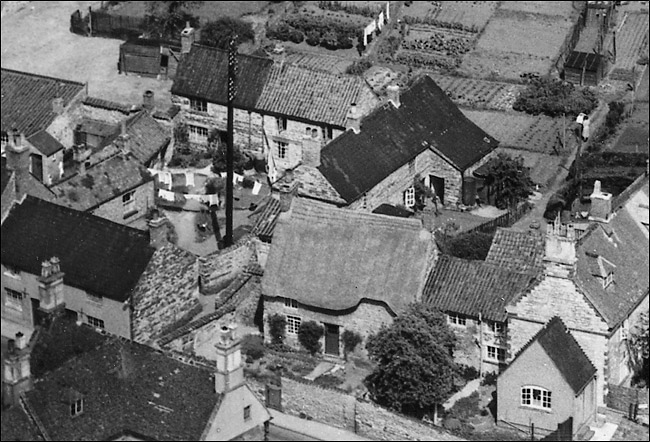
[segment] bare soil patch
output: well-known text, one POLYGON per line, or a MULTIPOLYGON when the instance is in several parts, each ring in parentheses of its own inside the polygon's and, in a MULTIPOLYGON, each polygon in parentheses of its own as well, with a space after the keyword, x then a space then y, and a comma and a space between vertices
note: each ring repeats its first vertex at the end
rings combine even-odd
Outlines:
POLYGON ((404 16, 413 17, 420 17, 437 21, 441 23, 451 25, 456 23, 468 28, 474 28, 478 31, 484 28, 490 18, 496 9, 498 4, 496 1, 462 1, 450 2, 446 1, 438 2, 429 2, 419 1, 412 4, 404 9, 404 16))
POLYGON ((512 106, 516 99, 518 94, 525 86, 509 83, 501 83, 469 78, 430 74, 431 78, 438 84, 457 105, 467 107, 474 109, 512 110, 512 106))

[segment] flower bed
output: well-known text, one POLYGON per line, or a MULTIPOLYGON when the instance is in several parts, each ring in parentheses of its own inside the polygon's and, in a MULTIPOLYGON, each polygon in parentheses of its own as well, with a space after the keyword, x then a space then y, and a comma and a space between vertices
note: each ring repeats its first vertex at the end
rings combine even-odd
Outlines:
POLYGON ((428 53, 432 52, 444 54, 451 57, 458 57, 470 51, 474 45, 474 39, 460 33, 452 33, 441 31, 437 31, 433 29, 420 27, 411 29, 407 38, 402 41, 401 48, 409 50, 416 50, 428 53))

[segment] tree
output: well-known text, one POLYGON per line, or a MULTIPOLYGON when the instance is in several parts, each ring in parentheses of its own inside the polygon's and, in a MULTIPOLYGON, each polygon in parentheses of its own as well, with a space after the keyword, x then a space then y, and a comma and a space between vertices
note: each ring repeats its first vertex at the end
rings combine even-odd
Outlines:
POLYGON ((186 23, 189 22, 191 26, 198 26, 198 19, 186 11, 200 3, 196 1, 167 1, 165 2, 148 2, 147 12, 148 12, 146 29, 149 35, 163 39, 174 40, 178 40, 181 32, 185 27, 186 23))
POLYGON ((513 105, 513 109, 535 115, 544 114, 553 117, 564 115, 576 115, 582 112, 588 114, 598 105, 598 99, 594 92, 587 88, 582 89, 578 89, 572 84, 558 79, 536 78, 529 78, 528 87, 520 93, 513 105))
POLYGON ((368 338, 366 346, 370 357, 377 365, 376 369, 366 378, 364 382, 373 400, 384 406, 420 417, 432 411, 435 405, 447 399, 452 392, 456 365, 453 360, 453 351, 455 343, 455 336, 448 326, 444 315, 430 306, 416 303, 409 306, 407 310, 395 318, 391 326, 382 328, 377 334, 368 338))
POLYGON ((286 317, 281 314, 276 313, 269 316, 267 320, 269 324, 269 332, 271 336, 272 343, 278 345, 283 345, 286 332, 286 317))
MULTIPOLYGON (((210 149, 212 149, 213 166, 212 169, 214 173, 227 172, 227 164, 226 160, 227 150, 227 143, 218 142, 216 143, 210 143, 210 149)), ((246 155, 236 146, 234 146, 233 153, 233 168, 236 173, 242 174, 244 169, 248 169, 252 162, 250 158, 246 155)))
POLYGON ((496 192, 496 198, 495 203, 498 209, 502 209, 515 206, 519 202, 527 198, 532 192, 533 183, 530 177, 530 173, 529 168, 525 167, 523 157, 519 157, 513 158, 506 154, 500 153, 496 158, 489 163, 488 170, 489 179, 488 183, 493 185, 496 192))
POLYGON ((254 42, 255 34, 251 23, 242 20, 237 18, 229 17, 221 17, 214 21, 209 22, 201 29, 201 43, 208 46, 216 47, 222 49, 228 49, 229 43, 231 39, 232 35, 237 35, 236 44, 238 45, 245 42, 254 42))
POLYGON ((301 344, 312 356, 321 351, 321 344, 320 340, 324 333, 323 326, 313 321, 308 321, 301 324, 298 331, 298 339, 301 344))
POLYGON ((649 313, 647 311, 640 314, 638 322, 633 328, 630 333, 631 360, 632 360, 635 373, 634 379, 635 383, 640 384, 650 385, 650 372, 649 367, 650 347, 649 313))

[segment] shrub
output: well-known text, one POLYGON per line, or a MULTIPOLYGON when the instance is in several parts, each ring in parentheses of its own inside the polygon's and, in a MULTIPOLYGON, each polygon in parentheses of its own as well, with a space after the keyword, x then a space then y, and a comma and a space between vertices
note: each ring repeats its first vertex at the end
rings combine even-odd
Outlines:
POLYGON ((255 34, 251 23, 237 18, 229 17, 221 17, 214 21, 207 23, 201 30, 201 43, 205 45, 222 49, 227 49, 232 35, 237 35, 236 44, 238 45, 247 41, 254 42, 255 34))
POLYGON ((360 334, 351 330, 345 329, 342 334, 342 338, 344 346, 344 350, 346 357, 348 353, 352 353, 355 350, 356 346, 362 342, 362 338, 360 334))
POLYGON ((310 354, 314 355, 321 351, 321 344, 320 340, 324 333, 323 326, 313 321, 308 321, 301 324, 298 333, 298 339, 300 343, 310 354))
POLYGON ((478 378, 479 376, 479 372, 475 367, 463 364, 459 364, 458 367, 458 372, 460 376, 464 379, 469 382, 470 381, 478 378))
POLYGON ((360 60, 354 61, 351 65, 346 68, 346 74, 361 76, 362 74, 373 66, 372 62, 366 58, 360 60))
POLYGON ((595 94, 589 89, 576 89, 573 84, 556 79, 540 78, 531 78, 528 82, 528 87, 520 93, 513 105, 513 110, 522 111, 533 115, 544 114, 553 117, 564 115, 576 115, 580 113, 591 113, 597 106, 598 100, 595 94))
POLYGON ((321 36, 319 32, 314 30, 311 30, 306 33, 306 43, 311 46, 318 46, 320 43, 321 36))
POLYGON ((205 185, 206 193, 209 195, 214 194, 221 195, 225 188, 226 182, 225 178, 218 177, 214 177, 209 179, 205 185))
POLYGON ((494 372, 489 372, 484 375, 484 376, 481 382, 482 387, 483 386, 492 386, 496 385, 497 379, 498 377, 498 373, 494 372))
POLYGON ((268 317, 269 330, 271 337, 272 343, 278 345, 283 345, 286 331, 286 319, 284 315, 276 313, 268 317))
POLYGON ((625 104, 621 102, 615 101, 608 104, 609 110, 606 116, 607 135, 613 134, 619 124, 624 118, 625 108, 625 104))
POLYGON ((173 132, 174 139, 176 143, 187 143, 189 140, 189 133, 187 125, 184 123, 179 123, 174 127, 173 132))
POLYGON ((243 353, 247 356, 247 360, 254 361, 262 358, 265 354, 265 350, 263 344, 263 340, 261 336, 255 335, 247 335, 242 339, 241 349, 243 353))

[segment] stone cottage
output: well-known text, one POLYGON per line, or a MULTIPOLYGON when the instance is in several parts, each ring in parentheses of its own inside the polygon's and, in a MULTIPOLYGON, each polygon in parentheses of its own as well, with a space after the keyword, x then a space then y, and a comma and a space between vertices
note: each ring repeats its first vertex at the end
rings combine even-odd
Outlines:
POLYGON ((346 329, 360 334, 365 339, 369 334, 376 333, 382 325, 386 325, 411 302, 420 301, 426 275, 434 261, 436 250, 431 234, 423 228, 419 220, 398 218, 336 208, 330 205, 296 197, 289 211, 281 215, 275 229, 262 283, 266 340, 270 340, 268 317, 277 313, 285 316, 288 342, 297 346, 297 333, 301 324, 307 321, 315 321, 324 326, 323 348, 326 355, 342 356, 341 334, 346 329))

